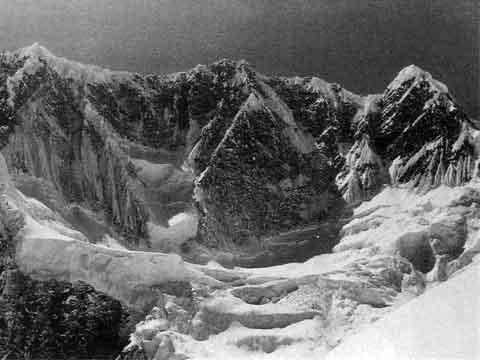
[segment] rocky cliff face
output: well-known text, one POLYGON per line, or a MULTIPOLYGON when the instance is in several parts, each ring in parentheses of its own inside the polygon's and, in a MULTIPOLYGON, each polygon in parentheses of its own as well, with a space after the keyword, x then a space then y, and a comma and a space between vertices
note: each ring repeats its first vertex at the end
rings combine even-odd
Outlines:
MULTIPOLYGON (((314 135, 318 135, 314 124, 311 131, 295 119, 294 113, 268 83, 274 80, 262 77, 244 62, 221 61, 208 67, 200 66, 188 72, 162 77, 111 72, 57 58, 38 45, 2 55, 3 122, 7 125, 8 141, 3 151, 10 167, 24 188, 39 187, 37 178, 48 182, 66 201, 93 211, 98 221, 115 225, 115 230, 124 235, 131 246, 155 242, 156 231, 149 230, 168 226, 168 220, 179 213, 193 211, 192 194, 195 186, 195 202, 199 217, 199 241, 208 246, 224 248, 234 244, 244 248, 258 248, 262 237, 299 226, 318 222, 335 204, 339 194, 331 185, 334 172, 329 169, 328 161, 315 146, 314 135)), ((63 209, 65 219, 73 218, 71 209, 63 209)), ((304 111, 301 105, 295 111, 304 111)))
MULTIPOLYGON (((421 69, 412 66, 403 70, 381 95, 362 97, 317 78, 291 78, 269 77, 259 74, 248 63, 223 60, 208 66, 199 66, 187 72, 161 76, 114 72, 57 58, 39 45, 0 55, 0 94, 3 152, 19 187, 30 195, 45 198, 37 189, 53 189, 63 201, 59 209, 64 218, 95 241, 106 235, 122 236, 129 247, 147 246, 177 251, 188 238, 203 248, 250 253, 277 252, 266 239, 276 238, 283 233, 328 221, 335 223, 345 202, 354 203, 373 197, 387 183, 407 183, 419 188, 430 188, 441 184, 461 185, 473 177, 475 152, 471 139, 475 132, 469 120, 449 94, 447 88, 421 69), (172 225, 179 217, 190 220, 181 223, 181 236, 172 236, 172 225)), ((335 228, 324 237, 335 238, 335 228)))
POLYGON ((475 160, 477 155, 473 139, 476 135, 475 127, 451 96, 446 86, 433 78, 430 74, 413 65, 402 70, 387 88, 382 95, 370 97, 358 123, 355 136, 356 141, 346 158, 346 169, 339 175, 338 183, 349 202, 356 202, 370 198, 377 193, 383 184, 391 183, 395 184, 404 183, 423 190, 432 189, 442 184, 456 186, 464 184, 472 178, 475 172, 475 160))

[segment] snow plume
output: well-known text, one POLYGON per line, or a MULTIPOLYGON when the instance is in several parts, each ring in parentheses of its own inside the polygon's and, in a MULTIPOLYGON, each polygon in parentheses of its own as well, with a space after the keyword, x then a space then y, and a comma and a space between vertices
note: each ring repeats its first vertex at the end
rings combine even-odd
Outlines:
POLYGON ((179 246, 186 241, 196 236, 197 232, 198 220, 197 216, 193 213, 188 213, 184 212, 176 215, 169 219, 168 223, 168 227, 156 224, 150 222, 147 224, 149 233, 149 237, 151 246, 154 250, 179 252, 179 246))

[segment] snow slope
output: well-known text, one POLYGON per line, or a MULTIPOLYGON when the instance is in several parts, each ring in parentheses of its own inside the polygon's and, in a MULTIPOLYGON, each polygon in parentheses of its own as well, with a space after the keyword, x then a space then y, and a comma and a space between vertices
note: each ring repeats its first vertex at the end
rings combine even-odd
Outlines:
POLYGON ((404 360, 416 359, 421 360, 448 359, 471 360, 480 358, 480 314, 478 310, 480 305, 480 264, 478 262, 448 281, 439 285, 390 314, 346 341, 327 356, 328 360, 344 359, 367 360, 375 359, 404 360))

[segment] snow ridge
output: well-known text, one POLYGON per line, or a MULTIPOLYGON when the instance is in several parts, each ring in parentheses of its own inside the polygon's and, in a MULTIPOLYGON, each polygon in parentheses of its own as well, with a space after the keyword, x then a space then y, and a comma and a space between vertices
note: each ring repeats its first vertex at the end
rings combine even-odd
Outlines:
POLYGON ((55 71, 60 77, 88 83, 102 83, 112 81, 113 79, 124 80, 131 78, 133 74, 129 72, 113 71, 94 65, 85 64, 69 60, 65 58, 56 56, 43 46, 37 43, 31 45, 12 52, 7 52, 7 57, 21 59, 26 59, 26 65, 19 71, 26 72, 31 74, 32 69, 41 67, 45 64, 55 71))
POLYGON ((434 79, 430 73, 424 70, 417 66, 412 64, 406 67, 400 71, 396 78, 392 81, 388 87, 388 90, 394 90, 401 86, 404 83, 410 80, 415 79, 416 81, 425 80, 430 83, 431 89, 438 92, 443 93, 448 93, 449 91, 448 87, 440 81, 434 79))

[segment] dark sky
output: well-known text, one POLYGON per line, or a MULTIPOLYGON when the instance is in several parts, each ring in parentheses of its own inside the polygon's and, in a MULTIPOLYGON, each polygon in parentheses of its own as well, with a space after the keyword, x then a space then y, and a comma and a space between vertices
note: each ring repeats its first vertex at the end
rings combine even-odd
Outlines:
POLYGON ((472 115, 480 116, 479 69, 478 47, 480 40, 478 26, 478 0, 0 0, 0 49, 14 49, 38 41, 56 54, 84 62, 99 64, 110 68, 143 72, 166 73, 187 69, 199 63, 208 63, 223 57, 248 60, 259 70, 268 74, 297 75, 316 75, 359 93, 380 92, 402 67, 414 63, 422 67, 447 84, 456 98, 472 115))

